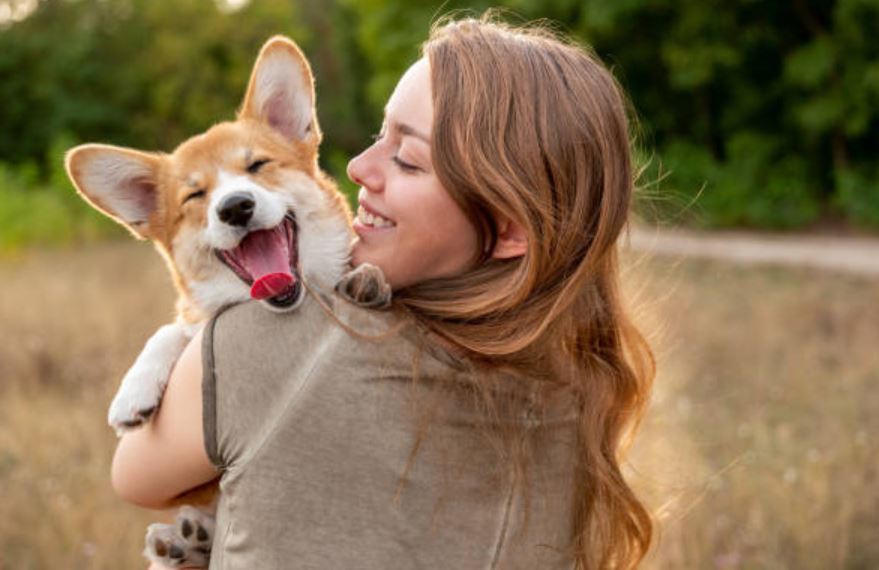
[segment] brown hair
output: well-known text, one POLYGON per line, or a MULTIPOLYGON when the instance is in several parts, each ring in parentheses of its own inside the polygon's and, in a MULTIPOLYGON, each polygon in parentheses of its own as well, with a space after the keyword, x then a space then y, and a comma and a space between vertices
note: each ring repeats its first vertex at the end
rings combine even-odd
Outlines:
MULTIPOLYGON (((622 477, 620 457, 645 408, 655 370, 652 351, 624 309, 619 288, 617 241, 627 222, 634 184, 625 98, 613 76, 590 51, 538 27, 513 28, 488 17, 439 23, 422 49, 431 66, 434 113, 432 161, 440 181, 478 229, 483 252, 470 271, 458 277, 423 282, 394 293, 396 302, 432 331, 462 349, 487 370, 501 366, 517 370, 528 381, 538 408, 561 390, 573 404, 577 421, 577 453, 572 501, 572 555, 580 569, 633 568, 644 557, 652 538, 651 516, 622 477), (497 216, 515 220, 527 233, 528 251, 522 258, 498 261, 489 256, 497 239, 497 216)), ((492 407, 491 373, 475 379, 488 407, 492 407)), ((508 455, 518 473, 527 472, 525 455, 514 452, 508 455)))

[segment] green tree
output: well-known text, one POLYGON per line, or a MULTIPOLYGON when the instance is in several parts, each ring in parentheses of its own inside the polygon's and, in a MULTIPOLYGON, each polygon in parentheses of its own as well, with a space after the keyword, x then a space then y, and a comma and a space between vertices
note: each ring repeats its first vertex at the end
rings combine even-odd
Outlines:
MULTIPOLYGON (((879 0, 793 0, 789 2, 661 0, 505 0, 514 22, 542 17, 593 48, 619 78, 637 111, 638 156, 651 157, 647 181, 669 173, 653 186, 646 204, 658 219, 714 226, 799 227, 828 215, 879 228, 879 167, 874 150, 879 143, 879 0)), ((299 41, 309 56, 317 79, 318 112, 325 135, 322 160, 344 185, 345 160, 369 144, 368 135, 379 128, 384 103, 404 69, 418 57, 419 47, 437 17, 463 8, 476 15, 497 2, 366 0, 309 0, 274 2, 254 0, 235 13, 203 0, 42 0, 31 17, 0 27, 0 161, 14 165, 37 164, 44 178, 50 167, 44 156, 59 133, 69 132, 79 139, 166 150, 217 121, 231 117, 238 103, 257 48, 271 34, 284 33, 299 41)), ((0 0, 0 7, 19 1, 0 0)))

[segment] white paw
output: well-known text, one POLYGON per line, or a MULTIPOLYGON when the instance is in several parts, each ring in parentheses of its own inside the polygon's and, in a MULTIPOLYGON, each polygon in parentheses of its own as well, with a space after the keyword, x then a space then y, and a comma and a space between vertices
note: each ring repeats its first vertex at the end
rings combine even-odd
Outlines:
POLYGON ((192 326, 179 322, 160 327, 147 342, 143 350, 125 376, 109 410, 108 422, 120 436, 124 431, 140 426, 150 418, 159 405, 173 366, 180 356, 189 340, 195 332, 192 326))
POLYGON ((214 530, 214 519, 212 515, 190 506, 184 506, 179 510, 175 524, 153 524, 148 527, 144 555, 151 561, 166 567, 173 568, 185 566, 189 567, 206 568, 209 563, 214 530))
POLYGON ((139 359, 126 374, 118 391, 111 404, 108 414, 108 423, 120 435, 125 431, 138 427, 148 421, 158 407, 170 374, 171 368, 167 363, 144 363, 139 359))

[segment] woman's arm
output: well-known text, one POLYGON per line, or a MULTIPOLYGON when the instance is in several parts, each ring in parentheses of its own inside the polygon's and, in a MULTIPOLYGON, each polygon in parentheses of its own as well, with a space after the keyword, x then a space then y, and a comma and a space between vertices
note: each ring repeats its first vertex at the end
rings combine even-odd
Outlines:
POLYGON ((202 332, 199 332, 190 342, 174 367, 159 409, 154 418, 142 428, 127 433, 121 438, 114 457, 112 469, 112 484, 117 494, 127 501, 147 508, 162 509, 169 507, 171 500, 183 493, 217 477, 219 473, 209 459, 205 450, 202 420, 202 332))

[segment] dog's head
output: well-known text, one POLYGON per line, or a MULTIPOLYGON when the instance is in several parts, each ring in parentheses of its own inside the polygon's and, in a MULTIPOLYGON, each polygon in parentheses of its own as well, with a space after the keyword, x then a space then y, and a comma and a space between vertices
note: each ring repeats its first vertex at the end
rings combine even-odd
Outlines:
POLYGON ((244 100, 236 121, 221 123, 183 143, 172 154, 152 153, 105 145, 90 144, 73 148, 66 157, 67 172, 80 194, 92 205, 128 228, 137 237, 153 240, 168 261, 183 296, 208 313, 229 302, 255 297, 280 310, 295 307, 303 294, 300 279, 313 279, 331 287, 344 271, 350 246, 350 213, 344 200, 318 168, 317 155, 321 136, 316 118, 313 79, 308 63, 295 43, 284 37, 274 37, 264 45, 255 64, 244 100))

